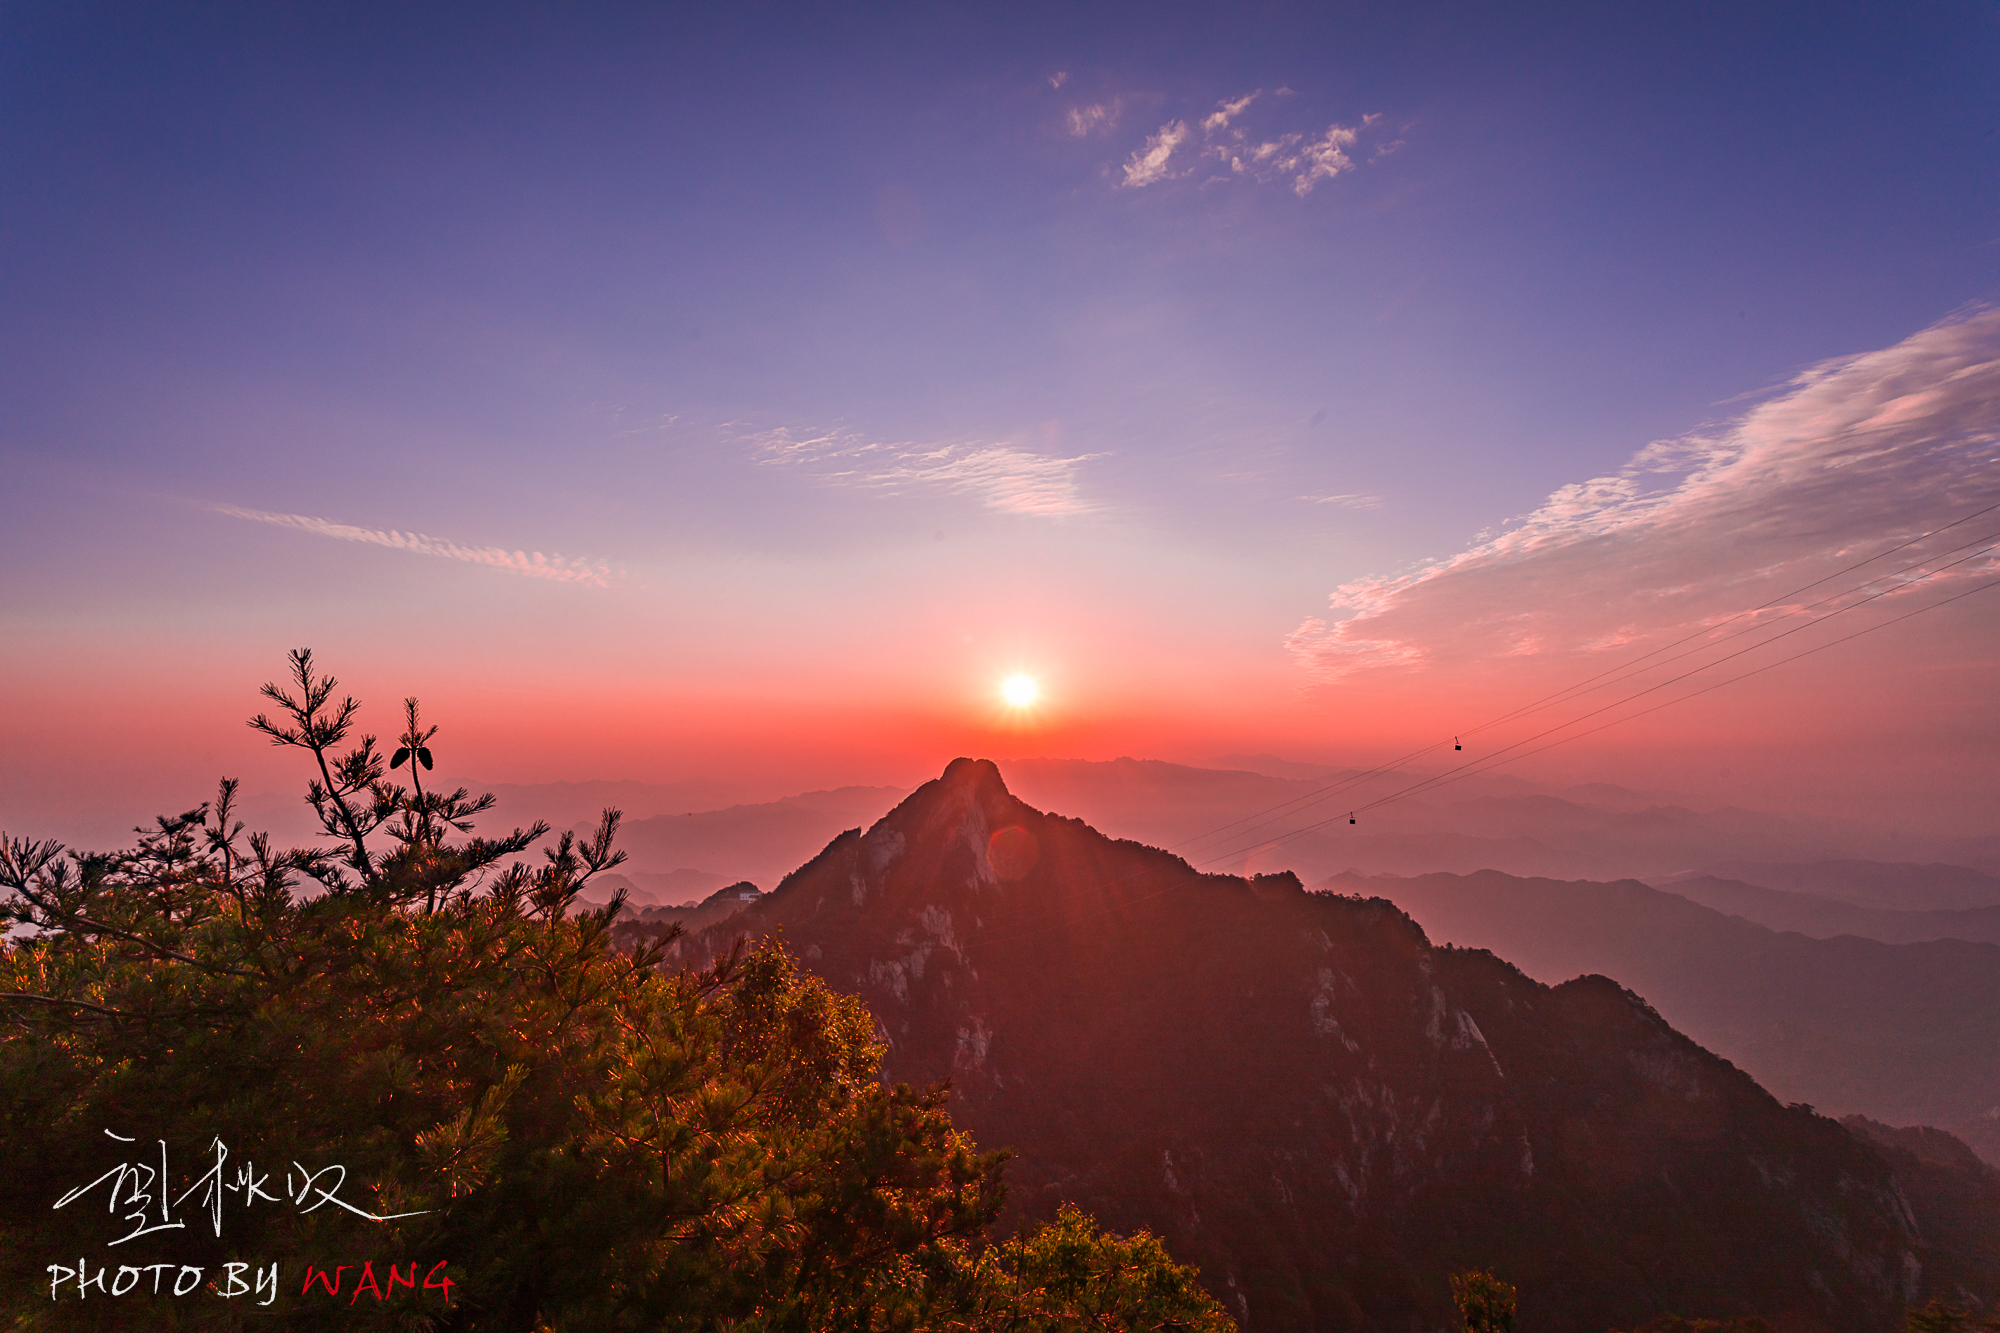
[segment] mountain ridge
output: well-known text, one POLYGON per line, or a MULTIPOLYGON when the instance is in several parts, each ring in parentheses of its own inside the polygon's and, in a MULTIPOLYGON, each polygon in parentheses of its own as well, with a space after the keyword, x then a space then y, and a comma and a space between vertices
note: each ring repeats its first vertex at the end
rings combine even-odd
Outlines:
POLYGON ((1891 862, 1849 858, 1809 862, 1725 862, 1707 867, 1704 873, 1780 891, 1804 893, 1875 910, 1958 911, 2000 907, 2000 878, 1972 866, 1939 862, 1891 862))
POLYGON ((1387 896, 1409 912, 1434 938, 1495 950, 1533 977, 1555 982, 1584 972, 1613 974, 1648 998, 1676 1027, 1752 1072, 1779 1097, 1901 1124, 1961 1125, 2000 1102, 2000 945, 1947 939, 1893 945, 1849 935, 1823 939, 1776 931, 1632 879, 1606 882, 1514 876, 1488 870, 1469 875, 1437 874, 1407 877, 1336 876, 1319 887, 1387 896))
POLYGON ((715 957, 740 936, 774 934, 833 987, 861 994, 876 1015, 887 1077, 916 1084, 952 1080, 954 1117, 988 1147, 1012 1148, 1013 1215, 1027 1220, 1074 1200, 1116 1230, 1154 1229, 1253 1330, 1443 1327, 1452 1317, 1444 1273, 1489 1265, 1522 1286, 1524 1325, 1597 1333, 1671 1311, 1705 1318, 1760 1313, 1792 1328, 1884 1333, 1926 1292, 2000 1293, 1986 1258, 1926 1234, 1894 1166, 1871 1144, 1809 1109, 1783 1106, 1742 1071, 1679 1034, 1633 992, 1602 976, 1545 986, 1488 952, 1435 947, 1412 916, 1384 898, 1305 893, 1294 875, 1204 875, 1170 854, 1025 805, 989 762, 961 758, 867 829, 847 829, 737 918, 673 946, 685 962, 715 957))

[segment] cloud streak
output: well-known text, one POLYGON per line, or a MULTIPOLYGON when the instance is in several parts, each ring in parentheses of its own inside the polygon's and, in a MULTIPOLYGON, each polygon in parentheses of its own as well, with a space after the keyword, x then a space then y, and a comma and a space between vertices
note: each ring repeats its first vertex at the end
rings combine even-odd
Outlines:
MULTIPOLYGON (((1655 646, 1777 599, 1761 618, 1775 617, 1872 576, 1887 587, 1893 571, 1920 557, 1937 556, 2000 527, 1991 515, 1787 601, 1789 591, 2000 501, 2000 311, 1977 310, 1933 326, 1889 348, 1821 363, 1795 378, 1785 391, 1716 430, 1648 445, 1616 473, 1561 487, 1509 529, 1457 555, 1404 574, 1360 579, 1335 589, 1329 604, 1343 619, 1309 618, 1286 641, 1296 658, 1318 678, 1337 679, 1369 668, 1426 666, 1655 646)), ((1992 575, 1997 562, 1982 556, 1930 581, 1941 590, 1992 575)))
POLYGON ((1243 113, 1260 94, 1259 90, 1233 100, 1226 100, 1218 104, 1217 110, 1202 120, 1202 127, 1205 134, 1212 135, 1226 129, 1232 120, 1243 113))
MULTIPOLYGON (((1252 137, 1236 123, 1263 94, 1262 89, 1218 102, 1214 110, 1198 121, 1199 136, 1179 119, 1164 123, 1123 165, 1122 186, 1140 188, 1195 172, 1204 160, 1221 164, 1233 176, 1261 183, 1284 182, 1301 198, 1311 193, 1318 184, 1355 169, 1354 151, 1364 134, 1380 120, 1379 114, 1366 115, 1358 125, 1331 124, 1322 132, 1288 131, 1269 138, 1252 137)), ((1379 145, 1368 160, 1378 160, 1400 144, 1379 145)))
POLYGON ((1114 98, 1111 102, 1072 107, 1067 111, 1067 123, 1072 137, 1085 137, 1095 132, 1108 129, 1115 124, 1122 110, 1121 102, 1114 98))
POLYGON ((967 496, 997 512, 1044 517, 1061 517, 1091 512, 1098 507, 1084 500, 1077 480, 1080 466, 1102 454, 1056 457, 1028 451, 1007 443, 930 445, 876 442, 843 429, 796 435, 787 427, 746 436, 763 464, 799 469, 827 484, 858 487, 892 495, 929 489, 967 496))
POLYGON ((473 547, 423 534, 365 528, 316 517, 256 510, 218 502, 208 506, 215 513, 330 538, 374 545, 489 567, 520 576, 603 587, 609 584, 612 569, 603 561, 492 547, 473 547))

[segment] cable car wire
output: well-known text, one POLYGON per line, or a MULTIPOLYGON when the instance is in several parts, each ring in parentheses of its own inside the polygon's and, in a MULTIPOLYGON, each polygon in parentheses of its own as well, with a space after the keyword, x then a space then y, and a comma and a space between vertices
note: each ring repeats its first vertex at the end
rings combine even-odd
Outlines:
MULTIPOLYGON (((1603 687, 1597 683, 1624 671, 1624 680, 1642 673, 1630 670, 1654 657, 1693 640, 1711 635, 1720 627, 1779 604, 1845 574, 1850 573, 1994 511, 2000 509, 2000 503, 1994 503, 1773 598, 1758 606, 1742 611, 1631 660, 1603 671, 1465 731, 1459 736, 1472 735, 1524 715, 1531 715, 1569 696, 1603 687)), ((1269 826, 1288 812, 1293 812, 1364 783, 1400 770, 1410 762, 1444 746, 1439 740, 1375 768, 1352 774, 1325 787, 1250 814, 1173 844, 1169 850, 1182 850, 1240 828, 1239 835, 1269 826), (1258 820, 1247 830, 1240 826, 1258 820)), ((1844 592, 1785 614, 1796 614, 1851 594, 1875 581, 1871 578, 1844 592)), ((1766 626, 1755 626, 1667 660, 1675 661, 1766 626)), ((1937 554, 1952 554, 1979 541, 1991 540, 1998 532, 1937 554)), ((1899 575, 1937 558, 1935 554, 1904 566, 1899 575)), ((1459 748, 1459 737, 1454 737, 1454 748, 1459 748)))
MULTIPOLYGON (((1623 717, 1612 719, 1596 727, 1507 758, 1498 757, 1541 738, 1575 725, 1579 722, 1630 702, 1675 681, 1685 679, 1720 663, 1713 663, 1636 694, 1576 719, 1546 730, 1475 762, 1427 779, 1358 808, 1353 814, 1386 805, 1405 798, 1427 788, 1433 789, 1469 777, 1476 775, 1571 741, 1623 723, 1709 692, 1713 690, 1762 673, 1779 666, 1898 623, 1924 613, 2000 585, 2000 580, 1995 580, 1950 597, 1856 632, 1786 657, 1752 670, 1663 702, 1623 717)), ((1271 839, 1216 855, 1196 864, 1204 865, 1246 854, 1251 851, 1280 846, 1304 834, 1338 822, 1338 815, 1327 819, 1319 820, 1271 839)), ((1844 608, 1786 633, 1790 634, 1823 623, 1851 608, 1844 608)), ((1915 586, 1913 582, 1875 595, 1867 600, 1871 601, 1906 587, 1915 586)), ((1731 658, 1742 655, 1766 644, 1759 644, 1730 655, 1731 658)), ((1979 552, 1953 564, 1962 564, 1986 552, 1979 552)), ((2000 546, 1995 546, 1988 550, 2000 550, 2000 546)), ((1856 607, 1866 603, 1856 603, 1856 607)))

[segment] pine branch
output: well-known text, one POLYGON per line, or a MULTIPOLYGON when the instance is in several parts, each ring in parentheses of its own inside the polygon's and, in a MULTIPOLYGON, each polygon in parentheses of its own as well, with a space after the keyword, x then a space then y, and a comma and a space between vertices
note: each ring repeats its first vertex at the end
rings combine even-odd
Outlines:
POLYGON ((80 1008, 115 1017, 128 1017, 123 1011, 85 1001, 43 995, 30 992, 0 991, 0 999, 4 999, 38 1003, 52 1006, 80 1008))

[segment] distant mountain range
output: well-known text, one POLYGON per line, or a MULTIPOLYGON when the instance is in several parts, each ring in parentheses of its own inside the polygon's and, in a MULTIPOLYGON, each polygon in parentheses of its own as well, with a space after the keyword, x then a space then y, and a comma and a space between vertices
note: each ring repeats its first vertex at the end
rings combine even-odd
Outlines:
POLYGON ((2000 878, 1969 866, 1938 863, 1918 864, 1845 859, 1796 864, 1760 862, 1708 864, 1704 870, 1707 875, 1746 882, 1771 889, 1831 899, 1867 909, 1901 911, 1964 911, 2000 907, 2000 878))
MULTIPOLYGON (((618 845, 628 853, 631 876, 690 869, 728 880, 749 880, 767 887, 814 854, 840 830, 881 817, 904 793, 900 788, 855 786, 798 795, 777 801, 698 812, 627 820, 619 831, 618 845)), ((595 820, 583 820, 577 826, 586 830, 595 820)))
POLYGON ((1640 994, 1677 1028, 1748 1071, 1780 1098, 1901 1124, 1965 1125, 2000 1104, 2000 944, 1945 939, 1899 945, 1848 936, 1825 939, 1782 933, 1636 881, 1605 883, 1522 878, 1489 871, 1471 875, 1337 876, 1320 886, 1339 893, 1386 897, 1411 914, 1433 939, 1493 950, 1539 980, 1554 982, 1589 973, 1607 973, 1640 994))
POLYGON ((601 872, 591 878, 578 900, 596 906, 606 905, 615 891, 623 889, 632 910, 685 908, 697 905, 724 885, 724 876, 690 868, 665 873, 631 872, 601 872))
MULTIPOLYGON (((1127 758, 1107 762, 1024 758, 1001 765, 1008 782, 1033 805, 1073 812, 1105 832, 1177 851, 1201 869, 1245 873, 1291 870, 1309 884, 1344 871, 1403 874, 1494 869, 1521 875, 1600 879, 1718 876, 1782 891, 1807 892, 1886 910, 2000 905, 1986 894, 2000 865, 2000 838, 1903 838, 1840 823, 1723 807, 1602 783, 1549 787, 1503 773, 1473 774, 1346 819, 1346 811, 1444 770, 1380 774, 1237 754, 1203 767, 1127 758), (1954 861, 1951 867, 1890 865, 1914 859, 1954 861), (1955 886, 1937 875, 1945 870, 1970 878, 1955 886), (1842 867, 1860 879, 1842 886, 1842 867)), ((842 828, 870 822, 908 789, 865 785, 776 797, 770 783, 697 778, 671 782, 599 781, 473 786, 498 796, 493 822, 509 827, 542 819, 559 828, 591 826, 607 805, 624 811, 628 879, 661 902, 684 901, 743 878, 770 886, 842 828), (645 878, 684 872, 704 879, 670 885, 645 878)), ((284 841, 312 839, 309 814, 295 798, 265 794, 245 798, 245 815, 284 841)))
POLYGON ((657 783, 628 780, 592 780, 521 784, 490 784, 474 787, 478 791, 490 791, 497 797, 496 818, 512 826, 541 819, 558 828, 594 822, 607 807, 620 809, 629 820, 712 810, 738 804, 765 801, 787 794, 783 789, 773 792, 767 784, 699 778, 657 783))
POLYGON ((1240 873, 1291 870, 1309 883, 1340 872, 1411 874, 1497 869, 1520 875, 1604 879, 1730 872, 1713 868, 1730 862, 1807 863, 1866 857, 1894 860, 1910 854, 1947 855, 1962 861, 1994 853, 1993 839, 1904 840, 1852 826, 1728 807, 1697 810, 1605 783, 1550 789, 1502 773, 1465 777, 1348 818, 1348 811, 1433 776, 1419 771, 1372 778, 1357 770, 1311 770, 1262 757, 1235 757, 1253 769, 1208 769, 1148 760, 1014 760, 1001 765, 1011 789, 1033 805, 1070 812, 1110 834, 1174 850, 1199 868, 1240 873))
POLYGON ((1958 910, 1885 910, 1812 894, 1772 889, 1743 881, 1706 875, 1654 881, 1655 886, 1723 913, 1781 931, 1793 931, 1821 939, 1847 934, 1889 943, 1906 943, 1944 939, 2000 943, 2000 905, 1958 910))
MULTIPOLYGON (((1486 951, 1434 947, 1413 919, 1383 897, 1306 893, 1294 875, 1203 876, 1174 856, 1032 808, 1013 796, 992 764, 960 759, 864 832, 852 827, 743 913, 677 945, 682 960, 710 959, 741 935, 772 932, 838 989, 861 994, 878 1018, 889 1077, 917 1083, 954 1080, 954 1116, 986 1146, 1012 1148, 1013 1215, 1040 1218, 1075 1200, 1116 1230, 1156 1230, 1252 1330, 1422 1330, 1452 1323, 1446 1273, 1487 1266, 1521 1287, 1523 1328, 1600 1333, 1671 1311, 1694 1318, 1759 1314, 1788 1329, 1889 1333, 1906 1307, 1935 1295, 1989 1302, 2000 1296, 2000 1247, 1986 1222, 2000 1213, 2000 1174, 1924 1140, 1913 1149, 1779 1101, 1613 980, 1587 975, 1550 988, 1486 951)), ((1636 884, 1588 887, 1672 902, 1739 935, 1786 938, 1636 884)), ((1491 901, 1523 882, 1496 875, 1474 887, 1491 901)), ((1377 894, 1412 880, 1356 884, 1377 894)), ((1532 916, 1538 890, 1513 895, 1532 916)))
POLYGON ((744 881, 719 889, 698 903, 675 906, 650 906, 624 912, 613 923, 613 934, 618 946, 630 950, 639 940, 662 940, 676 925, 685 933, 698 932, 737 916, 764 896, 753 883, 744 881))

